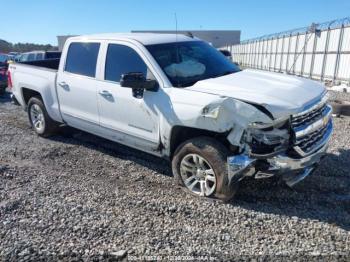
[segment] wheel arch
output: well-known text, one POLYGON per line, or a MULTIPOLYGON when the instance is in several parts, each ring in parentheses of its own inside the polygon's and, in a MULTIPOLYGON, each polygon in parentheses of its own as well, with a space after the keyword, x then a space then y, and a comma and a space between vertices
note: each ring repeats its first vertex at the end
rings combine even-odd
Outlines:
POLYGON ((60 114, 56 108, 58 105, 52 97, 50 90, 43 89, 43 90, 34 87, 23 85, 22 85, 20 89, 21 99, 22 97, 23 105, 22 105, 26 111, 27 109, 28 103, 31 97, 39 97, 43 103, 49 116, 54 120, 58 122, 63 122, 61 117, 60 114))
POLYGON ((42 97, 41 93, 37 91, 30 88, 24 87, 22 87, 21 90, 21 92, 23 100, 25 107, 29 106, 28 105, 29 100, 33 97, 40 97, 40 98, 43 102, 45 105, 45 102, 42 97))
POLYGON ((229 144, 226 138, 228 134, 228 132, 218 133, 220 132, 210 131, 208 130, 191 127, 177 125, 177 126, 172 127, 172 128, 170 132, 169 146, 170 144, 169 152, 169 156, 171 160, 173 156, 175 151, 178 147, 179 145, 188 140, 193 138, 200 137, 209 137, 217 140, 229 148, 229 144))

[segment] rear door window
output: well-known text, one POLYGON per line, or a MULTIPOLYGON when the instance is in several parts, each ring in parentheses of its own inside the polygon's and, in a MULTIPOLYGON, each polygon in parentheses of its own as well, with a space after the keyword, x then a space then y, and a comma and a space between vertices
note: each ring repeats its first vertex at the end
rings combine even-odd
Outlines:
POLYGON ((91 77, 95 77, 96 71, 97 59, 99 51, 100 45, 99 43, 80 43, 71 43, 69 47, 65 67, 65 71, 72 73, 91 77))
POLYGON ((114 44, 109 44, 107 52, 105 70, 105 80, 113 81, 116 82, 120 82, 121 75, 128 73, 136 72, 143 73, 146 78, 150 78, 150 71, 147 75, 147 66, 143 60, 135 50, 129 47, 124 45, 114 44))

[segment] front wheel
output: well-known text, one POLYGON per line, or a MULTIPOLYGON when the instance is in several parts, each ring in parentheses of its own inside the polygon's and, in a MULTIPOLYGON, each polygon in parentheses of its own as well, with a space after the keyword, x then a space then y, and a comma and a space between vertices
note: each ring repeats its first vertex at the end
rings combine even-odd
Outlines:
POLYGON ((47 137, 53 134, 57 131, 58 125, 55 121, 51 119, 47 112, 45 107, 44 104, 40 98, 41 97, 31 97, 28 103, 28 115, 30 122, 31 125, 36 133, 40 136, 47 137))
POLYGON ((208 137, 200 137, 198 138, 190 139, 179 146, 175 152, 172 162, 172 167, 173 173, 179 184, 183 186, 191 193, 198 196, 213 198, 226 201, 232 199, 238 188, 238 184, 229 184, 227 162, 228 151, 220 142, 208 137))

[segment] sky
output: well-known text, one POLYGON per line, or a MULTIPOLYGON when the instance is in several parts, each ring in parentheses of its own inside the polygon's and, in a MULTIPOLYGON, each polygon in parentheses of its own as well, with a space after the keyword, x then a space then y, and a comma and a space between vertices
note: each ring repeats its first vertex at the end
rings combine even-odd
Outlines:
POLYGON ((175 12, 177 16, 179 30, 241 30, 241 40, 247 39, 309 25, 313 22, 322 22, 350 16, 350 0, 293 0, 242 0, 238 1, 234 0, 174 0, 170 1, 162 0, 69 0, 0 0, 1 23, 0 28, 0 38, 14 43, 21 42, 27 42, 57 45, 57 35, 72 35, 114 32, 129 32, 133 30, 175 30, 175 12))

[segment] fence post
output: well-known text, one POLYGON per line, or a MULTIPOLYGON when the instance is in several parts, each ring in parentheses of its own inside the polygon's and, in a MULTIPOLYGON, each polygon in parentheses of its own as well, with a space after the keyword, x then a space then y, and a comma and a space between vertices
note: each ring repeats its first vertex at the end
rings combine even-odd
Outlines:
POLYGON ((259 47, 258 51, 259 55, 258 58, 258 63, 257 65, 259 69, 263 69, 261 67, 261 61, 259 61, 260 58, 261 60, 262 51, 262 47, 264 43, 264 40, 260 41, 259 42, 259 47))
POLYGON ((269 57, 270 55, 269 60, 269 61, 268 68, 269 66, 269 71, 271 71, 272 67, 271 69, 272 59, 273 44, 274 39, 273 36, 270 40, 270 46, 269 57))
POLYGON ((248 43, 243 44, 245 45, 244 52, 245 57, 244 61, 247 65, 249 61, 249 56, 248 43))
POLYGON ((243 51, 244 44, 240 44, 237 48, 239 51, 238 50, 239 55, 239 59, 240 61, 244 61, 244 55, 242 53, 242 49, 243 51))
POLYGON ((295 66, 297 62, 298 56, 297 57, 298 51, 298 47, 299 37, 299 33, 298 31, 296 38, 295 49, 293 63, 293 74, 295 74, 295 66))
POLYGON ((248 50, 248 45, 246 42, 244 45, 243 51, 243 55, 244 59, 241 60, 244 60, 244 63, 248 63, 248 55, 247 48, 248 50))
POLYGON ((261 55, 260 68, 264 70, 264 56, 265 42, 267 41, 263 40, 262 43, 261 51, 261 55))
POLYGON ((324 50, 324 54, 322 66, 321 76, 320 80, 322 81, 324 80, 324 76, 326 64, 328 55, 329 45, 330 31, 330 27, 328 27, 327 31, 325 47, 324 50))
POLYGON ((254 58, 254 68, 257 68, 258 52, 258 40, 256 40, 255 43, 254 58))
POLYGON ((288 70, 289 72, 288 67, 289 61, 290 51, 291 43, 292 33, 290 33, 288 43, 288 49, 287 54, 286 67, 285 69, 286 73, 289 73, 288 70))
POLYGON ((256 54, 257 52, 256 56, 256 60, 255 64, 257 69, 259 69, 259 61, 260 49, 261 41, 257 41, 257 45, 256 54))
POLYGON ((277 59, 278 50, 279 42, 279 40, 280 38, 277 36, 276 45, 275 55, 274 68, 275 73, 277 69, 276 65, 277 59))
POLYGON ((249 47, 249 60, 248 61, 249 67, 251 67, 253 55, 252 57, 253 47, 253 46, 251 41, 249 41, 250 46, 249 47))
POLYGON ((312 77, 314 66, 315 55, 317 43, 317 36, 315 31, 314 36, 314 43, 313 47, 312 56, 310 68, 309 78, 313 79, 312 78, 312 77))
POLYGON ((334 82, 337 78, 339 69, 340 55, 341 50, 342 46, 344 31, 344 24, 342 24, 340 33, 339 38, 337 51, 335 67, 334 71, 333 80, 334 82))
POLYGON ((279 72, 283 71, 282 70, 283 57, 284 51, 284 43, 285 35, 283 35, 282 42, 281 52, 280 57, 281 55, 280 63, 279 72))
POLYGON ((306 31, 305 33, 304 46, 302 61, 301 70, 301 76, 305 75, 304 74, 305 57, 306 56, 308 40, 307 41, 308 36, 308 32, 306 31))

